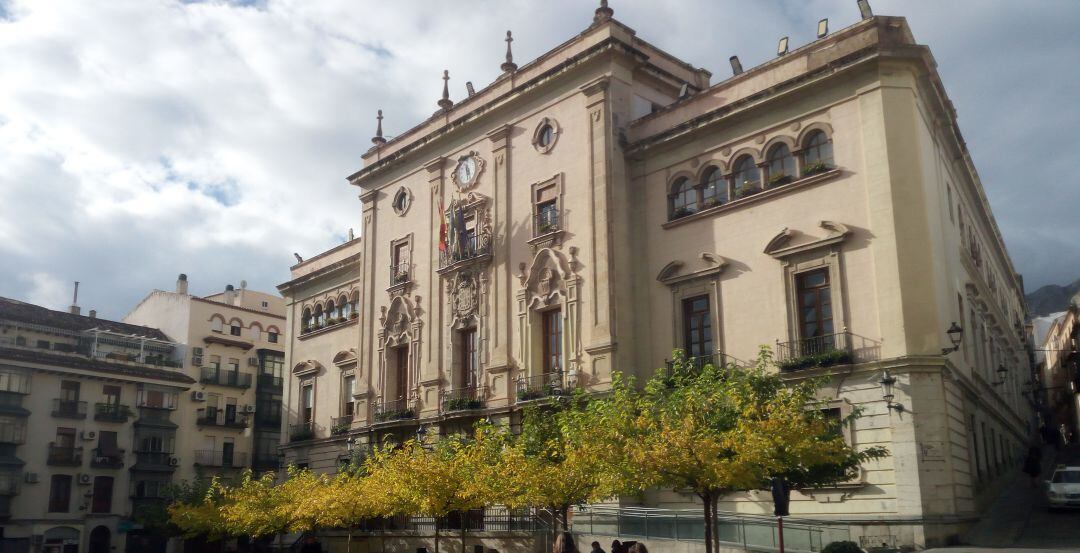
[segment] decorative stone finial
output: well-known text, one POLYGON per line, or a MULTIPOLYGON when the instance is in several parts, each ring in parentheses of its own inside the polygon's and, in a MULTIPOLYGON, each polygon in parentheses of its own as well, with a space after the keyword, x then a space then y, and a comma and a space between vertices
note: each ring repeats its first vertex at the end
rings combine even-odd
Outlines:
POLYGON ((505 42, 507 43, 506 60, 500 67, 505 72, 512 72, 517 70, 517 66, 513 61, 513 57, 511 48, 511 44, 513 41, 511 30, 506 31, 506 37, 505 42))
POLYGON ((608 6, 608 0, 601 0, 600 7, 596 9, 593 23, 594 25, 606 22, 613 18, 614 10, 608 6))
POLYGON ((443 81, 444 79, 444 84, 442 94, 442 98, 438 101, 438 106, 444 110, 449 110, 453 106, 453 102, 450 100, 449 95, 448 85, 449 77, 448 70, 444 70, 443 81))
POLYGON ((376 145, 376 146, 380 146, 386 143, 386 140, 383 136, 382 122, 383 118, 383 112, 379 108, 377 118, 377 126, 376 135, 372 139, 372 143, 376 145))

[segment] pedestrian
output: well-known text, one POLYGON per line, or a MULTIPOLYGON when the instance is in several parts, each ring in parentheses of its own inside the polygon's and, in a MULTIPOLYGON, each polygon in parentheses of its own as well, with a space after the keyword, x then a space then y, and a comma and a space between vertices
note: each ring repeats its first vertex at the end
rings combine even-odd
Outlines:
POLYGON ((572 533, 564 531, 557 536, 554 544, 553 553, 579 553, 574 543, 572 533))
POLYGON ((590 544, 592 548, 591 553, 606 553, 603 549, 598 541, 594 541, 590 544))
POLYGON ((622 543, 618 540, 614 540, 611 545, 610 553, 627 553, 623 549, 622 543))
POLYGON ((628 553, 648 553, 646 546, 640 542, 636 542, 629 547, 628 553))
POLYGON ((298 553, 323 553, 322 545, 315 536, 307 536, 304 541, 304 543, 298 553))
POLYGON ((1032 487, 1039 487, 1038 480, 1041 471, 1041 466, 1042 462, 1041 457, 1041 451, 1039 447, 1035 446, 1031 446, 1024 462, 1023 470, 1031 479, 1032 487))
POLYGON ((1065 446, 1069 445, 1069 431, 1064 423, 1061 423, 1059 429, 1061 444, 1065 446))

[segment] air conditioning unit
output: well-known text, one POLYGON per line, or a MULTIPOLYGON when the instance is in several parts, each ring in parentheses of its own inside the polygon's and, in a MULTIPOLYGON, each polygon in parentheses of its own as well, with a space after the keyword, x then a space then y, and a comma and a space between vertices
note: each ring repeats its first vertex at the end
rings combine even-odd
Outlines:
POLYGON ((259 365, 259 361, 258 357, 249 357, 248 360, 248 365, 254 367, 260 366, 259 365))
POLYGON ((191 399, 197 402, 201 402, 206 400, 206 395, 204 391, 196 390, 191 392, 191 399))
POLYGON ((179 459, 176 457, 170 457, 169 460, 169 465, 175 467, 179 465, 179 459))
POLYGON ((92 441, 97 438, 96 431, 83 431, 80 433, 82 440, 87 441, 92 441))
POLYGON ((200 358, 203 354, 203 348, 201 347, 192 347, 192 352, 194 356, 200 356, 200 358))
POLYGON ((27 472, 25 475, 25 482, 31 484, 35 484, 39 482, 39 474, 35 472, 27 472))
POLYGON ((77 477, 77 481, 79 485, 88 485, 92 484, 92 479, 93 481, 92 475, 84 473, 80 473, 77 477))
POLYGON ((246 414, 250 414, 255 412, 255 406, 253 405, 243 405, 241 411, 241 412, 246 414))
POLYGON ((192 365, 195 366, 202 366, 203 362, 201 356, 194 356, 192 359, 192 365))

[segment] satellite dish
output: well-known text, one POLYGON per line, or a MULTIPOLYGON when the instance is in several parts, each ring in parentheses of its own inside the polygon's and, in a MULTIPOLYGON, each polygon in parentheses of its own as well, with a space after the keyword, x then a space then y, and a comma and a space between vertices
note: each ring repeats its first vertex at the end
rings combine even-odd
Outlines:
POLYGON ((246 280, 241 280, 240 284, 240 288, 242 289, 246 289, 247 285, 247 284, 246 280))

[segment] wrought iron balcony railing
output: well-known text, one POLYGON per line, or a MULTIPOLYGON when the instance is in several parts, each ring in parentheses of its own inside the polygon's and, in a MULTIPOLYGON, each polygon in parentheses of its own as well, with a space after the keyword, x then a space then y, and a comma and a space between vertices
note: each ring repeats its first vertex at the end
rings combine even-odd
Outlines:
POLYGON ((786 372, 875 360, 879 357, 880 343, 862 337, 846 331, 787 342, 777 342, 775 359, 781 371, 786 372))
POLYGON ((94 420, 105 422, 125 422, 131 417, 132 413, 131 406, 112 403, 95 403, 94 420))
POLYGON ((200 383, 241 388, 250 388, 252 381, 252 375, 234 370, 223 369, 211 367, 203 367, 201 370, 200 383))
POLYGON ((331 420, 330 434, 334 436, 345 434, 350 430, 353 420, 353 415, 343 415, 339 417, 332 417, 331 420))
POLYGON ((308 421, 300 424, 290 425, 289 432, 289 436, 290 442, 302 441, 312 439, 315 437, 314 432, 314 426, 312 422, 308 421))
POLYGON ((417 415, 414 400, 405 398, 400 399, 377 402, 374 407, 374 420, 377 422, 400 420, 415 419, 417 415))
POLYGON ((87 402, 83 401, 59 399, 53 399, 53 405, 52 416, 60 418, 85 419, 87 415, 87 402))
POLYGON ((563 382, 563 373, 559 370, 558 372, 546 373, 525 377, 520 377, 517 381, 517 401, 528 401, 550 397, 568 395, 569 393, 563 382))
POLYGON ((440 252, 440 270, 462 262, 481 258, 492 255, 492 238, 491 234, 487 232, 473 235, 467 235, 457 243, 440 252))
POLYGON ((164 470, 172 470, 179 464, 179 460, 173 452, 155 451, 135 451, 137 468, 164 470))
POLYGON ((48 446, 47 464, 53 466, 65 466, 76 467, 82 465, 82 457, 83 447, 57 445, 52 441, 48 446))
MULTIPOLYGON (((713 353, 713 354, 694 356, 686 358, 686 363, 692 367, 701 368, 707 365, 711 365, 715 367, 740 366, 745 366, 746 363, 738 359, 723 353, 713 353)), ((669 369, 673 367, 675 361, 667 360, 665 362, 669 369)))
POLYGON ((537 237, 552 233, 562 229, 559 213, 553 210, 542 211, 534 215, 534 236, 537 237))
POLYGON ((400 263, 390 267, 390 282, 391 286, 407 283, 411 280, 411 274, 410 265, 407 263, 400 263))
POLYGON ((223 410, 210 407, 198 410, 197 421, 197 425, 202 426, 215 426, 233 428, 246 428, 249 424, 249 418, 245 415, 235 412, 230 412, 223 410))
POLYGON ((469 387, 458 388, 444 392, 440 405, 441 413, 447 413, 484 409, 487 395, 487 390, 486 386, 467 386, 469 387))
POLYGON ((236 452, 220 450, 195 450, 195 465, 203 467, 232 468, 242 468, 247 466, 248 453, 244 452, 236 452))
POLYGON ((118 469, 124 467, 124 458, 125 450, 117 449, 104 450, 100 448, 96 448, 91 451, 90 466, 93 468, 118 469))

